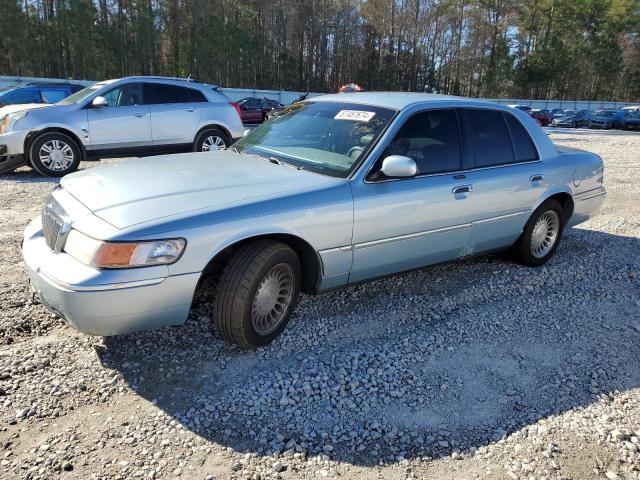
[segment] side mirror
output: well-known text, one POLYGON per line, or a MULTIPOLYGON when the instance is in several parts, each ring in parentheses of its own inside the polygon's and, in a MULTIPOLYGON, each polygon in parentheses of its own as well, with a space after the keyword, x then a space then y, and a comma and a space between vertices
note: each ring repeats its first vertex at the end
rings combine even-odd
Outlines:
POLYGON ((415 161, 411 158, 405 156, 395 155, 390 155, 383 160, 381 171, 385 176, 393 178, 399 178, 412 177, 417 174, 417 166, 415 161))
POLYGON ((93 100, 91 104, 92 107, 99 108, 108 106, 108 102, 106 98, 101 96, 96 96, 93 100))

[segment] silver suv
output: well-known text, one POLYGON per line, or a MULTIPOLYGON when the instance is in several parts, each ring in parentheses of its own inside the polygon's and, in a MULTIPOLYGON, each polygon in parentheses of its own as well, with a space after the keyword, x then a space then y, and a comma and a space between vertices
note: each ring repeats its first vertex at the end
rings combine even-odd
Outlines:
POLYGON ((11 106, 0 110, 0 173, 6 173, 20 166, 29 165, 43 175, 60 177, 77 169, 81 160, 107 157, 190 151, 206 151, 226 148, 243 135, 243 126, 236 106, 213 86, 190 80, 155 77, 127 77, 120 79, 101 82, 84 89, 53 105, 42 108, 11 106))

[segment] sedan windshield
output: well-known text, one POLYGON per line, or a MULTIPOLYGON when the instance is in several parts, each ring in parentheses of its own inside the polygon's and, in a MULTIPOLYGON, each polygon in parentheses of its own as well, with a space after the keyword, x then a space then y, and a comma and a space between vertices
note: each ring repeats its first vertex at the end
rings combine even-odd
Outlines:
POLYGON ((233 146, 237 151, 278 161, 299 168, 338 177, 347 177, 388 125, 396 112, 390 109, 367 105, 338 102, 301 102, 290 106, 273 118, 252 131, 233 146))

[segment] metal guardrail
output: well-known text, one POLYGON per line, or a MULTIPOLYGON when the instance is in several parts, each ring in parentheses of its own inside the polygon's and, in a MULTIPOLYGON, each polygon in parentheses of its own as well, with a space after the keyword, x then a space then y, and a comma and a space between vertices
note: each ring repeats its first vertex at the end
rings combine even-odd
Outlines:
MULTIPOLYGON (((548 109, 550 110, 555 108, 566 109, 582 109, 591 110, 599 108, 620 108, 626 106, 636 106, 640 107, 640 103, 601 101, 542 100, 527 99, 489 99, 487 100, 506 105, 513 104, 529 105, 533 108, 548 109)), ((272 90, 225 88, 221 87, 221 91, 233 101, 239 100, 245 97, 266 97, 270 99, 276 100, 283 104, 289 104, 298 99, 303 92, 272 90)), ((88 86, 96 82, 95 81, 85 80, 71 80, 34 77, 0 76, 0 88, 2 87, 35 82, 70 82, 77 83, 88 86)), ((309 93, 308 97, 323 95, 320 93, 309 93)))

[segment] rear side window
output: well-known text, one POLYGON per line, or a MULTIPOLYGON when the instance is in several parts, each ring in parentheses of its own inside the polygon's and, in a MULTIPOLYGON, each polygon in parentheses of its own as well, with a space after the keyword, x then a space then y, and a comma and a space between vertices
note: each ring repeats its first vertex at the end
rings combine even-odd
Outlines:
POLYGON ((158 104, 187 103, 191 101, 190 96, 189 89, 173 85, 157 84, 145 84, 145 103, 150 104, 158 104))
POLYGON ((517 162, 533 161, 538 159, 538 157, 532 140, 528 133, 519 120, 512 115, 504 112, 504 116, 507 122, 513 142, 513 150, 516 163, 517 162))
POLYGON ((461 152, 458 122, 455 110, 428 110, 413 115, 406 121, 387 148, 383 158, 389 155, 398 155, 407 156, 415 160, 418 168, 418 175, 450 172, 460 170, 461 166, 461 152))
POLYGON ((203 93, 197 90, 191 89, 186 89, 188 90, 189 100, 191 102, 207 102, 207 100, 203 94, 203 93))
POLYGON ((41 88, 40 91, 42 96, 42 100, 47 103, 56 103, 61 100, 67 97, 68 93, 66 89, 55 89, 41 88))
POLYGON ((514 159, 510 135, 506 124, 500 111, 477 109, 466 109, 472 132, 476 157, 476 167, 485 167, 512 163, 514 159))

